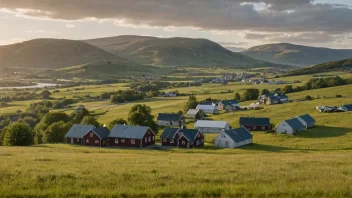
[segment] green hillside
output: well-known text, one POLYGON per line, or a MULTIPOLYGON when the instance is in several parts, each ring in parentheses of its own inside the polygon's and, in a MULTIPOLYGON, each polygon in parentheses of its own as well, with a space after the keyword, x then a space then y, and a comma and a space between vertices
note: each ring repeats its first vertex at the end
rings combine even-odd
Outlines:
POLYGON ((324 72, 344 71, 348 71, 352 70, 352 59, 347 59, 343 60, 330 62, 325 63, 316 65, 310 67, 294 70, 284 75, 287 76, 292 76, 310 74, 314 74, 324 72))
POLYGON ((256 60, 245 55, 232 52, 216 43, 206 39, 174 38, 162 38, 138 36, 116 36, 118 37, 101 38, 83 41, 85 42, 98 47, 113 54, 129 59, 141 64, 172 66, 226 66, 234 68, 249 68, 267 66, 280 66, 274 64, 256 60))
POLYGON ((242 52, 244 54, 253 58, 266 61, 280 64, 284 64, 300 66, 305 66, 323 63, 326 62, 352 58, 352 50, 321 48, 313 47, 297 45, 286 43, 279 43, 277 44, 271 44, 256 46, 242 52))
POLYGON ((118 63, 130 64, 131 62, 125 59, 116 56, 96 47, 83 42, 70 40, 58 39, 37 39, 10 45, 0 46, 0 68, 16 67, 19 68, 59 68, 90 63, 106 62, 108 61, 118 63))

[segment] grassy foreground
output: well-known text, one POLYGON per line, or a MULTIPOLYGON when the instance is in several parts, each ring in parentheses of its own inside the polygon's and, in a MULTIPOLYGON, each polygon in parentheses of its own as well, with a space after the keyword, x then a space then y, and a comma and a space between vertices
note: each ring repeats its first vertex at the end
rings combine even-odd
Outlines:
POLYGON ((201 197, 235 197, 240 196, 249 197, 352 197, 352 152, 347 150, 343 151, 307 152, 271 152, 265 153, 247 150, 248 146, 238 150, 228 149, 221 149, 221 152, 212 151, 194 154, 184 150, 161 151, 157 150, 130 150, 90 148, 65 145, 44 145, 40 147, 0 147, 0 197, 73 197, 201 197))

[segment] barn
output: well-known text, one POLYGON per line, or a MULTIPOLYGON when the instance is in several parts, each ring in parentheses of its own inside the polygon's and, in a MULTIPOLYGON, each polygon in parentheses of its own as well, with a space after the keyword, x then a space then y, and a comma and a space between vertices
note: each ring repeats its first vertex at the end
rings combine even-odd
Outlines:
POLYGON ((244 127, 242 127, 235 129, 227 130, 221 133, 215 138, 214 143, 215 147, 226 148, 235 148, 252 143, 252 136, 248 130, 244 127))
POLYGON ((306 128, 297 118, 293 118, 291 119, 282 121, 279 125, 276 126, 276 132, 278 133, 285 134, 294 135, 298 132, 304 131, 306 128))
POLYGON ((306 128, 307 129, 315 126, 316 121, 315 120, 315 119, 308 114, 304 114, 306 115, 297 116, 297 118, 306 128))
POLYGON ((270 123, 270 118, 265 118, 247 117, 240 117, 239 123, 241 127, 244 127, 250 131, 269 131, 271 126, 270 123))
POLYGON ((137 147, 141 148, 153 145, 155 144, 155 134, 149 127, 143 126, 137 126, 119 125, 115 125, 110 134, 109 135, 109 146, 113 146, 132 147, 137 147))
POLYGON ((91 146, 104 147, 108 145, 108 137, 110 133, 109 129, 105 127, 101 127, 103 128, 95 128, 93 129, 85 135, 83 137, 83 145, 87 146, 91 146))
POLYGON ((66 142, 66 143, 75 144, 83 144, 83 136, 84 136, 88 133, 93 129, 97 127, 90 125, 74 124, 66 134, 65 136, 66 142))
POLYGON ((230 130, 230 125, 225 121, 219 121, 203 120, 199 120, 195 123, 194 128, 196 129, 200 129, 198 130, 202 133, 218 133, 222 132, 226 130, 230 130))

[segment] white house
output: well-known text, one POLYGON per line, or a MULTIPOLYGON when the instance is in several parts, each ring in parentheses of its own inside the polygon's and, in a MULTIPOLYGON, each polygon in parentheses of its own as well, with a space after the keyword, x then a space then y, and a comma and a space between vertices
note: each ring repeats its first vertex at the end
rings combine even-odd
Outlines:
POLYGON ((307 128, 296 118, 291 118, 293 119, 287 120, 282 121, 279 125, 276 126, 276 132, 278 133, 285 134, 294 135, 298 132, 303 131, 307 128))
POLYGON ((227 130, 230 130, 230 125, 225 121, 217 121, 203 120, 199 120, 195 123, 194 128, 196 129, 200 129, 198 130, 202 133, 219 133, 223 132, 227 130))
POLYGON ((248 130, 244 127, 239 128, 230 130, 227 130, 221 133, 215 138, 214 143, 215 147, 226 148, 235 148, 252 143, 252 136, 248 130))
POLYGON ((218 112, 218 108, 216 106, 210 105, 197 105, 196 109, 201 110, 205 113, 209 113, 213 114, 218 112))
POLYGON ((315 120, 315 119, 308 114, 304 114, 306 115, 297 116, 297 118, 306 128, 307 129, 315 126, 316 121, 315 120))

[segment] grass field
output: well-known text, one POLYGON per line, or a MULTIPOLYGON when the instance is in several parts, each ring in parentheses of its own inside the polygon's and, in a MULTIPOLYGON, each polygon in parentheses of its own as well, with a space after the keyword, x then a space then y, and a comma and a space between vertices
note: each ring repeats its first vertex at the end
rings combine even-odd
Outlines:
MULTIPOLYGON (((322 98, 308 101, 266 106, 260 110, 255 110, 225 113, 223 112, 207 117, 213 120, 227 120, 232 127, 238 127, 239 116, 270 117, 272 123, 277 124, 285 119, 308 113, 317 120, 317 126, 295 136, 280 135, 272 133, 253 132, 253 144, 236 149, 225 149, 213 148, 213 140, 217 134, 206 134, 204 148, 186 150, 180 149, 163 150, 151 149, 136 150, 131 149, 94 148, 56 144, 25 147, 0 147, 0 197, 70 197, 74 196, 79 197, 352 197, 352 113, 319 113, 314 108, 319 105, 338 105, 352 103, 352 85, 342 86, 288 94, 291 99, 300 99, 308 95, 322 98), (344 98, 336 98, 335 94, 341 94, 344 98)), ((117 118, 127 118, 129 109, 135 104, 145 104, 151 107, 155 116, 161 112, 176 112, 183 109, 188 97, 163 98, 158 97, 119 105, 112 105, 107 101, 91 102, 76 104, 69 108, 55 111, 72 112, 78 105, 83 104, 90 111, 101 115, 97 116, 99 121, 104 124, 117 118)), ((238 83, 232 83, 228 85, 210 84, 200 87, 179 88, 178 91, 189 93, 195 92, 199 100, 209 97, 219 99, 228 99, 233 98, 234 93, 221 93, 222 91, 233 90, 241 93, 248 87, 272 89, 286 85, 242 85, 238 83)), ((63 88, 60 93, 55 93, 52 97, 97 95, 104 91, 111 91, 126 88, 124 83, 104 86, 87 86, 82 90, 65 92, 63 88)), ((0 113, 12 112, 18 109, 25 110, 32 101, 10 103, 10 107, 0 109, 0 113)), ((298 76, 299 80, 303 83, 308 80, 310 76, 298 76)), ((187 127, 192 129, 194 122, 187 121, 187 127)), ((288 77, 281 80, 293 81, 294 77, 288 77)), ((254 101, 248 101, 239 105, 246 105, 254 101)))

